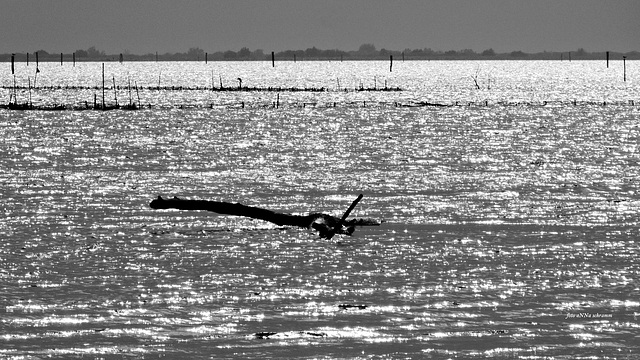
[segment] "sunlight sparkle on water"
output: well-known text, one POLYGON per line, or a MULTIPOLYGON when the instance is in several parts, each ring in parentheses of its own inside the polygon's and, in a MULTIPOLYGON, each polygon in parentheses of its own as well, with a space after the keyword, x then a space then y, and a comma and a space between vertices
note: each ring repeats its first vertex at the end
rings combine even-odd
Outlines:
MULTIPOLYGON (((140 103, 153 105, 137 111, 0 111, 0 175, 4 241, 0 243, 1 337, 6 346, 0 355, 17 358, 96 356, 169 357, 360 358, 414 357, 541 358, 629 356, 639 350, 635 336, 640 316, 636 235, 640 221, 637 107, 640 89, 633 80, 623 84, 596 62, 403 62, 389 74, 387 62, 304 62, 272 66, 258 62, 105 64, 117 81, 129 76, 141 86, 200 86, 206 90, 140 90, 140 103), (328 242, 309 229, 283 227, 261 221, 204 212, 149 209, 149 202, 160 196, 235 202, 293 214, 320 212, 339 217, 360 192, 364 197, 351 216, 382 221, 381 227, 358 227, 352 237, 338 235, 328 242), (325 86, 324 92, 210 92, 212 70, 216 81, 232 84, 240 76, 248 86, 325 86), (353 91, 360 84, 374 80, 403 87, 403 92, 353 91), (491 88, 476 89, 469 77, 478 68, 493 79, 491 88), (426 102, 446 106, 418 106, 426 102)), ((74 69, 44 63, 37 81, 60 90, 31 89, 35 105, 92 103, 95 91, 67 89, 66 85, 93 86, 100 83, 100 63, 80 63, 74 69)), ((25 84, 28 74, 19 66, 15 81, 25 84)), ((631 66, 630 79, 640 79, 639 66, 631 66)), ((14 81, 2 67, 0 81, 14 81)), ((121 88, 118 99, 129 101, 121 88)))

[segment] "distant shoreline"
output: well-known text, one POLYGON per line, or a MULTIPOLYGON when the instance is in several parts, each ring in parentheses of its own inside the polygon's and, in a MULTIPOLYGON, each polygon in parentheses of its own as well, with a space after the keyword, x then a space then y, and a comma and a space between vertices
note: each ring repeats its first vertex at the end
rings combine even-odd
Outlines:
POLYGON ((497 53, 492 49, 487 49, 481 52, 476 52, 470 49, 442 51, 435 51, 428 48, 422 49, 407 49, 400 51, 382 49, 378 51, 373 44, 364 44, 356 51, 328 50, 318 49, 314 47, 303 50, 290 50, 266 53, 263 49, 252 50, 244 48, 236 52, 229 50, 225 51, 207 52, 199 48, 190 48, 186 53, 150 53, 141 55, 124 53, 116 54, 108 54, 93 47, 86 50, 77 50, 72 53, 50 53, 44 50, 40 50, 29 53, 21 52, 0 54, 0 62, 11 61, 12 55, 15 62, 54 62, 106 62, 147 61, 151 62, 172 61, 199 61, 203 62, 232 61, 326 61, 391 61, 408 61, 417 60, 421 61, 456 60, 551 60, 562 61, 585 60, 606 60, 609 52, 609 61, 626 60, 640 60, 640 51, 631 51, 626 53, 601 51, 595 52, 588 52, 583 49, 561 52, 557 51, 547 52, 528 53, 521 51, 514 51, 506 53, 497 53))
MULTIPOLYGON (((567 62, 576 61, 606 61, 606 58, 577 58, 570 59, 532 58, 509 58, 493 57, 491 58, 425 58, 393 59, 394 62, 413 61, 524 61, 563 61, 567 62)), ((390 62, 389 58, 385 59, 379 58, 365 58, 326 59, 322 58, 302 59, 295 61, 291 59, 279 59, 276 57, 275 62, 337 62, 360 61, 383 61, 390 62)), ((205 60, 173 59, 128 59, 124 58, 123 62, 205 62, 205 60)), ((208 62, 271 62, 271 59, 247 59, 237 60, 215 59, 208 59, 208 62)), ((119 62, 119 58, 114 58, 76 59, 75 62, 79 63, 102 62, 119 62)), ((41 63, 60 63, 60 58, 56 59, 42 59, 38 61, 41 63)), ((7 63, 11 62, 10 55, 8 59, 0 55, 0 62, 7 63)), ((640 60, 640 56, 627 56, 625 60, 640 60)), ((622 57, 610 58, 610 62, 623 61, 622 57)), ((25 63, 24 59, 15 58, 15 63, 25 63)), ((64 57, 64 63, 70 63, 74 60, 64 57)), ((30 60, 29 64, 35 64, 35 61, 30 60)))

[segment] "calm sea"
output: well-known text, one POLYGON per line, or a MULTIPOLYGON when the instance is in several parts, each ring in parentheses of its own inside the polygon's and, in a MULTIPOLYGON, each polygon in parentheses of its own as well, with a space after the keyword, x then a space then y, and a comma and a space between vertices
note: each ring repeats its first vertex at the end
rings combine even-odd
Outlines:
MULTIPOLYGON (((391 73, 388 62, 300 62, 160 63, 105 63, 106 104, 142 103, 144 110, 0 111, 0 357, 9 359, 70 358, 246 358, 363 359, 418 358, 631 359, 640 357, 640 242, 640 95, 638 62, 626 62, 626 83, 621 62, 589 61, 394 62, 391 73), (235 202, 296 214, 319 212, 340 216, 360 192, 364 197, 351 216, 381 220, 382 226, 358 228, 353 235, 321 240, 312 230, 276 226, 266 222, 199 211, 152 210, 148 203, 158 196, 235 202), (240 86, 257 88, 316 88, 324 91, 210 91, 240 86), (354 91, 359 88, 399 87, 403 91, 354 91)), ((38 74, 34 65, 16 64, 17 101, 42 106, 62 104, 78 108, 102 101, 102 63, 40 64, 38 74)), ((0 103, 8 104, 14 80, 7 63, 0 70, 0 103)))

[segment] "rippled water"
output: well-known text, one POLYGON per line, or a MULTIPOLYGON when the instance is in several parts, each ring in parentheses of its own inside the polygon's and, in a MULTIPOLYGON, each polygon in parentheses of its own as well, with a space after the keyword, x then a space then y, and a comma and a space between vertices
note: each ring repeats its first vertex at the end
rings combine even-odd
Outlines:
MULTIPOLYGON (((241 77, 245 86, 326 86, 325 92, 281 92, 141 91, 141 101, 153 107, 137 111, 0 111, 0 178, 3 215, 0 222, 0 357, 13 358, 258 358, 483 358, 574 359, 634 358, 640 349, 639 250, 639 123, 637 72, 627 61, 627 83, 622 82, 617 63, 609 69, 597 62, 411 62, 394 64, 393 74, 384 62, 316 63, 250 63, 109 63, 106 70, 120 81, 129 77, 140 86, 152 86, 160 79, 181 86, 207 86, 241 77), (358 228, 352 237, 338 236, 328 242, 307 229, 283 228, 265 222, 197 211, 153 210, 147 204, 158 195, 237 202, 298 214, 323 212, 339 216, 360 192, 365 196, 352 215, 383 220, 382 226, 358 228), (401 86, 402 92, 352 92, 362 82, 371 87, 380 85, 401 86), (400 107, 422 101, 455 105, 448 107, 400 107), (481 89, 476 88, 471 77, 477 73, 481 89), (272 107, 278 93, 282 106, 272 107)), ((95 91, 66 88, 101 83, 100 63, 81 63, 75 68, 42 64, 38 85, 61 84, 61 90, 32 90, 34 104, 91 102, 95 91)), ((24 67, 17 68, 20 82, 31 76, 24 67)), ((4 68, 1 82, 13 82, 4 68)), ((121 89, 120 102, 128 101, 128 93, 121 89)))

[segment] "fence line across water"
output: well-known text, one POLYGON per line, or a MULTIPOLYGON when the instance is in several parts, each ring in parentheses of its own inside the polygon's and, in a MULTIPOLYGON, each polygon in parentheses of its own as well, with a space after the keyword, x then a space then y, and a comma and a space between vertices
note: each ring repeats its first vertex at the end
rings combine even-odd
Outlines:
POLYGON ((395 101, 379 101, 371 100, 349 101, 281 101, 279 97, 273 101, 229 101, 155 105, 150 103, 144 104, 133 102, 122 104, 117 103, 105 104, 95 101, 91 104, 87 101, 73 104, 45 104, 35 105, 30 102, 0 104, 0 109, 25 111, 29 110, 52 111, 73 111, 96 110, 100 111, 113 110, 175 109, 184 109, 225 108, 234 109, 257 108, 304 108, 309 107, 324 108, 353 107, 362 108, 381 108, 385 107, 406 108, 417 108, 421 107, 428 108, 468 107, 555 107, 570 106, 574 107, 587 106, 615 106, 638 107, 640 102, 632 99, 628 100, 608 101, 552 101, 492 101, 488 100, 476 101, 434 102, 401 100, 395 101))
MULTIPOLYGON (((244 86, 233 87, 179 86, 137 86, 137 90, 158 91, 200 91, 223 92, 363 92, 387 92, 404 91, 399 87, 373 87, 341 88, 337 89, 325 87, 250 87, 244 86)), ((102 86, 85 86, 67 85, 28 87, 30 86, 12 86, 2 85, 0 89, 15 91, 22 90, 102 90, 102 86)), ((130 88, 127 86, 116 85, 115 90, 123 91, 130 88)), ((104 87, 105 90, 113 91, 114 87, 104 87)))

